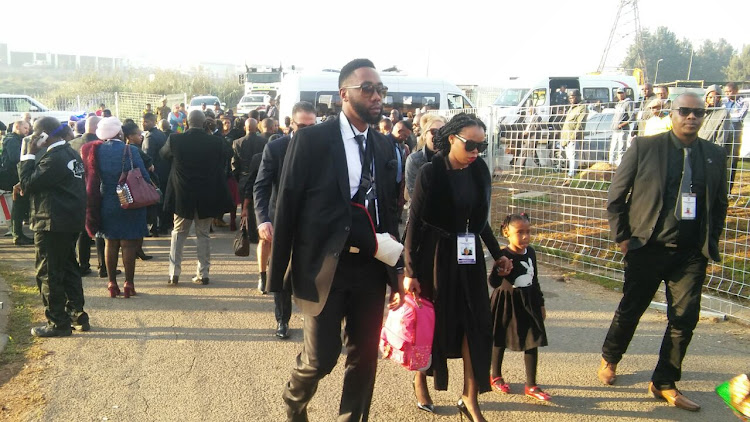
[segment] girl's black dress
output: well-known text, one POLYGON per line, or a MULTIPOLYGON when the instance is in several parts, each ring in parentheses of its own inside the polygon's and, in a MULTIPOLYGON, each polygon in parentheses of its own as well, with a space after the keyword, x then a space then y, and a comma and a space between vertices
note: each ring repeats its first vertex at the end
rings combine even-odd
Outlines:
POLYGON ((544 305, 544 300, 537 276, 537 268, 535 250, 529 246, 523 254, 517 254, 506 248, 502 249, 502 254, 512 260, 513 268, 510 274, 502 278, 493 270, 489 278, 489 282, 495 289, 491 297, 491 309, 493 317, 493 345, 517 351, 523 351, 547 345, 547 337, 541 310, 544 305), (499 288, 502 282, 514 284, 518 279, 531 279, 531 285, 527 287, 516 287, 510 292, 503 291, 499 288))

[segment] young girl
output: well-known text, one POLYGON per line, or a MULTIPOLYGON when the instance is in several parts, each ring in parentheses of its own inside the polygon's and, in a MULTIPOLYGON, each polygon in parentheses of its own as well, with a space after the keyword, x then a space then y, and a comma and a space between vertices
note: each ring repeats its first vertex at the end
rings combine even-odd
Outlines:
POLYGON ((540 401, 549 401, 551 397, 536 385, 536 372, 539 347, 548 345, 544 323, 546 316, 543 296, 537 276, 537 268, 535 250, 529 246, 530 236, 530 221, 527 214, 509 214, 503 221, 502 232, 509 242, 508 246, 502 250, 502 254, 512 260, 513 268, 510 274, 504 277, 498 275, 495 267, 488 280, 495 289, 491 298, 491 307, 494 327, 490 382, 493 390, 505 394, 510 393, 510 387, 502 377, 502 364, 505 348, 517 351, 524 351, 524 359, 526 375, 525 395, 540 401))

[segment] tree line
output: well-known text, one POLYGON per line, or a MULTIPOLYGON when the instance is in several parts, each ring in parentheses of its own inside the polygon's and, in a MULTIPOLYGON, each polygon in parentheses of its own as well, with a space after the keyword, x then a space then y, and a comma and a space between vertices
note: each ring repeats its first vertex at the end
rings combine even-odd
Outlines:
MULTIPOLYGON (((678 39, 677 35, 666 27, 660 26, 653 32, 647 29, 643 29, 640 35, 642 40, 643 54, 645 58, 646 80, 653 83, 658 83, 679 80, 703 80, 709 82, 736 81, 737 82, 750 80, 750 45, 743 46, 742 51, 738 52, 723 37, 717 41, 705 40, 698 47, 685 38, 678 39), (658 80, 654 80, 658 65, 658 80)), ((628 49, 621 66, 625 69, 644 68, 644 64, 639 58, 637 42, 633 42, 628 49)))

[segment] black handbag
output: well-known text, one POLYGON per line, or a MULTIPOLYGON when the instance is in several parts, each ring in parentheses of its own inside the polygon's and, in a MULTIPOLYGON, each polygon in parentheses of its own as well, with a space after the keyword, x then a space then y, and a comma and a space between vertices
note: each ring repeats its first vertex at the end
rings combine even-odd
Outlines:
POLYGON ((246 218, 242 218, 240 225, 240 229, 237 233, 234 240, 234 253, 236 256, 245 257, 249 256, 250 252, 250 239, 248 231, 248 223, 246 218))

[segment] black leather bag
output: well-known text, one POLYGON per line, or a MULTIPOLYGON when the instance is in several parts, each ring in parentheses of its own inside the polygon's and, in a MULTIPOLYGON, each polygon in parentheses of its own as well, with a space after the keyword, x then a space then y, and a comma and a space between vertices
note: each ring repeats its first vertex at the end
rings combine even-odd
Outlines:
POLYGON ((248 224, 247 219, 243 218, 240 225, 240 229, 237 233, 234 240, 234 253, 236 256, 245 257, 249 256, 250 252, 250 237, 248 233, 248 224))

